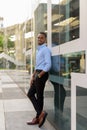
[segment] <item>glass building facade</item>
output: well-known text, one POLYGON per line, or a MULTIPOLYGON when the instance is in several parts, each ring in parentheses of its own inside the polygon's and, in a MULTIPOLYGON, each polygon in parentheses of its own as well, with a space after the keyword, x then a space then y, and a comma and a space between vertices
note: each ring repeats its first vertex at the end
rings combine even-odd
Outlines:
MULTIPOLYGON (((86 130, 87 128, 87 81, 85 80, 87 77, 86 73, 87 73, 86 67, 87 65, 87 58, 86 31, 87 27, 86 24, 87 18, 85 18, 86 2, 87 4, 86 0, 83 2, 79 0, 37 0, 37 5, 33 3, 32 4, 34 8, 33 9, 33 29, 34 33, 33 42, 33 52, 35 52, 35 49, 37 45, 37 35, 40 31, 42 32, 43 31, 47 33, 47 44, 50 49, 51 49, 52 53, 52 66, 50 72, 49 78, 48 85, 49 86, 48 91, 45 91, 45 108, 48 112, 48 119, 55 128, 57 130, 86 130), (82 82, 82 79, 84 79, 84 82, 82 82)), ((34 67, 34 63, 33 61, 33 65, 34 67)))

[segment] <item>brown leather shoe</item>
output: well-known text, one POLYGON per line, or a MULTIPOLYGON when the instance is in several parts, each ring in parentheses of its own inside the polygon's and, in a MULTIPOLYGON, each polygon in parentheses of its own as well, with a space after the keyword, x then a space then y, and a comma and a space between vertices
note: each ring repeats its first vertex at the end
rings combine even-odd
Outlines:
POLYGON ((44 123, 48 114, 48 113, 44 111, 40 114, 39 119, 39 126, 38 124, 39 128, 44 124, 44 123))
POLYGON ((33 120, 31 121, 27 121, 27 125, 34 125, 39 124, 39 118, 33 118, 33 120))

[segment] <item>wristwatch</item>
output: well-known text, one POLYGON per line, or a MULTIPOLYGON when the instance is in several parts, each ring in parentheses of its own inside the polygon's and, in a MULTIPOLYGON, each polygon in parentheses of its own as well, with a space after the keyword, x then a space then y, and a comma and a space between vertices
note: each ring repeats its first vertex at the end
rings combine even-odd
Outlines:
POLYGON ((38 78, 42 78, 41 77, 38 73, 38 78))

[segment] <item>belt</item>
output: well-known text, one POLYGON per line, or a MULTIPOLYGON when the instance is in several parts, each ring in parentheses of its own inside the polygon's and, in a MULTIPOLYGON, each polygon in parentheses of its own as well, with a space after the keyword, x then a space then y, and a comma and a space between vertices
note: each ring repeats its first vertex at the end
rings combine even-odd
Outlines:
MULTIPOLYGON (((40 72, 39 73, 43 70, 36 69, 36 72, 40 72)), ((49 73, 47 72, 46 72, 44 73, 49 73)))
POLYGON ((41 72, 43 70, 36 69, 36 72, 41 72))

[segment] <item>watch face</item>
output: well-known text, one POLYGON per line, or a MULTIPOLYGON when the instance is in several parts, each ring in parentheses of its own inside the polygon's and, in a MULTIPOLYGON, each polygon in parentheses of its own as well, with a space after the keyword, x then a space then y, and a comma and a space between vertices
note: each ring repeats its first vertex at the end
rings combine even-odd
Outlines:
POLYGON ((41 77, 38 73, 38 77, 41 78, 41 77))

